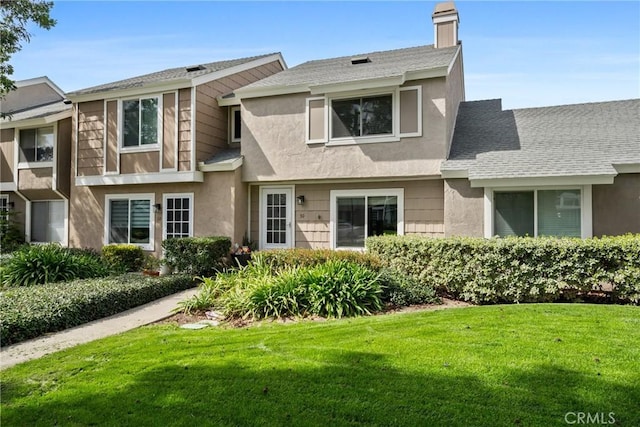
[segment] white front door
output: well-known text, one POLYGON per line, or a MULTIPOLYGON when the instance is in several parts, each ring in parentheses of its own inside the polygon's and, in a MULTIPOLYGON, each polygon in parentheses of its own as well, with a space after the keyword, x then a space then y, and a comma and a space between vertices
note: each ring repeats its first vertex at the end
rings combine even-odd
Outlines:
POLYGON ((293 245, 293 226, 292 222, 293 214, 293 192, 291 187, 265 187, 261 189, 261 245, 262 249, 291 248, 293 245))

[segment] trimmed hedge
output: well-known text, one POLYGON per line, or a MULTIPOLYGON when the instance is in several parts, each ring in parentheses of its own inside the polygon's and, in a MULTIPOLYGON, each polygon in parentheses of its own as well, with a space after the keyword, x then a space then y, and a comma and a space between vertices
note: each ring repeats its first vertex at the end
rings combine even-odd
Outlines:
POLYGON ((355 251, 338 251, 327 249, 297 249, 271 250, 260 251, 259 253, 263 261, 271 265, 274 270, 278 270, 290 267, 308 267, 323 264, 329 261, 346 261, 358 264, 366 267, 375 271, 379 271, 383 265, 380 259, 376 256, 372 254, 355 251))
POLYGON ((231 247, 231 242, 230 238, 221 236, 213 236, 211 237, 175 238, 166 239, 162 242, 165 262, 171 265, 177 272, 186 273, 196 276, 212 276, 224 266, 223 258, 229 255, 231 247))
POLYGON ((73 249, 62 247, 58 244, 53 243, 44 245, 33 245, 25 246, 13 253, 6 263, 3 263, 2 282, 3 286, 30 286, 47 283, 108 276, 112 272, 109 266, 94 250, 78 249, 73 249))
POLYGON ((102 255, 106 262, 107 262, 115 269, 122 272, 134 272, 141 271, 145 260, 145 254, 140 246, 132 244, 110 244, 102 247, 102 255))
POLYGON ((384 264, 412 276, 421 284, 435 287, 439 294, 477 303, 520 302, 548 302, 603 289, 608 286, 612 287, 611 297, 615 300, 640 304, 640 235, 585 239, 557 238, 455 238, 437 239, 414 236, 383 236, 367 238, 367 250, 380 257, 384 264))
POLYGON ((2 315, 2 323, 0 327, 0 345, 4 346, 26 340, 47 333, 61 330, 112 315, 194 286, 193 278, 181 275, 149 278, 136 274, 115 277, 81 280, 64 283, 54 283, 23 288, 13 288, 0 293, 0 311, 2 315))

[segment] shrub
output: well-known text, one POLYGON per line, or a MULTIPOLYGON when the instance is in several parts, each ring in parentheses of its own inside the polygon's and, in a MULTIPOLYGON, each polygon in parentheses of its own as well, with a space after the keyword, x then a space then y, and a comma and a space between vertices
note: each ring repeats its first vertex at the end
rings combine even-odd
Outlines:
POLYGON ((2 279, 5 286, 28 286, 47 283, 72 280, 80 278, 105 277, 110 273, 109 267, 103 262, 101 258, 92 253, 64 248, 56 244, 28 246, 16 251, 3 267, 2 279))
POLYGON ((572 293, 584 294, 601 290, 605 284, 612 284, 614 299, 638 303, 640 291, 640 236, 624 236, 587 239, 555 238, 506 238, 502 239, 460 238, 432 239, 415 236, 380 236, 367 239, 367 249, 380 257, 385 265, 404 272, 422 284, 432 286, 440 294, 478 303, 513 302, 535 302, 554 301, 572 293))
POLYGON ((217 270, 222 269, 223 263, 223 258, 227 256, 230 252, 231 246, 231 240, 227 237, 215 237, 179 238, 171 238, 163 241, 162 246, 164 250, 165 261, 169 264, 174 267, 175 271, 186 273, 196 276, 211 276, 215 274, 217 270))
POLYGON ((129 244, 110 244, 102 247, 102 256, 115 270, 123 272, 134 272, 139 271, 142 269, 145 259, 145 254, 140 246, 129 244))
POLYGON ((436 290, 429 284, 423 284, 417 281, 415 278, 395 269, 383 268, 380 274, 380 279, 383 289, 382 300, 396 306, 406 306, 418 304, 437 304, 441 303, 441 299, 437 295, 436 290))
POLYGON ((265 257, 260 252, 248 266, 232 271, 220 273, 214 278, 204 278, 198 295, 180 304, 180 308, 185 311, 202 310, 213 307, 221 310, 228 317, 256 318, 292 316, 313 314, 328 317, 354 316, 380 310, 382 306, 381 298, 382 289, 378 279, 378 274, 367 267, 343 260, 331 260, 323 264, 300 267, 284 267, 274 270, 265 257))
POLYGON ((107 278, 80 280, 62 284, 54 283, 23 288, 13 288, 0 293, 0 311, 3 317, 0 332, 1 339, 0 345, 4 346, 39 336, 45 333, 54 332, 118 313, 193 286, 193 278, 182 275, 175 275, 163 277, 146 277, 134 274, 107 278))
POLYGON ((377 271, 382 267, 382 263, 378 257, 372 254, 358 251, 338 251, 327 249, 307 249, 295 248, 297 249, 275 250, 260 251, 260 255, 264 261, 271 265, 274 270, 290 267, 307 267, 322 264, 328 261, 337 261, 342 260, 356 263, 371 269, 377 271))
POLYGON ((24 238, 24 234, 15 218, 19 212, 3 209, 0 212, 0 253, 9 253, 14 251, 21 247, 25 243, 24 238))

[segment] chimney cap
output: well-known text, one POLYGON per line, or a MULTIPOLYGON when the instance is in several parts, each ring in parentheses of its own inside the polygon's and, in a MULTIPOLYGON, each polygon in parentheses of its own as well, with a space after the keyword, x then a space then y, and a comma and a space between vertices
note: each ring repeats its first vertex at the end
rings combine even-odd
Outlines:
POLYGON ((452 14, 456 14, 458 13, 456 8, 454 2, 442 2, 444 3, 439 3, 435 5, 434 11, 432 15, 433 18, 440 16, 443 16, 452 14))

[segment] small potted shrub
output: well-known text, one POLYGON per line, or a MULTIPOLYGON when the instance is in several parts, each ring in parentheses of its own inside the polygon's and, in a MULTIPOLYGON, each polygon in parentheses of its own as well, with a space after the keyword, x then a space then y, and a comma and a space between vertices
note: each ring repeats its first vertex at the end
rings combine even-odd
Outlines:
POLYGON ((159 272, 160 264, 160 260, 153 255, 147 254, 145 258, 143 266, 143 274, 149 276, 157 276, 161 273, 159 272))

